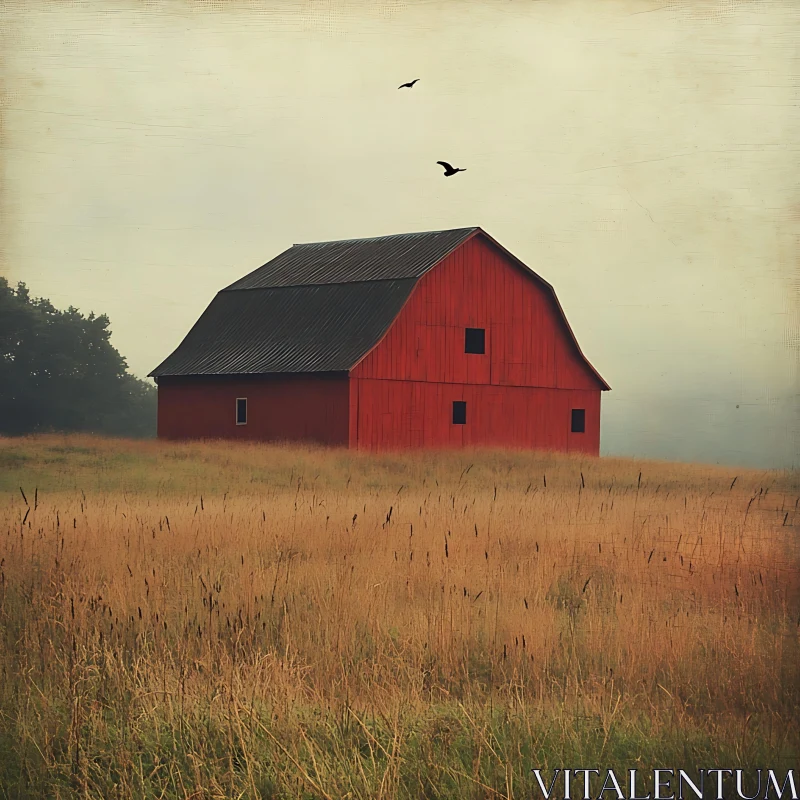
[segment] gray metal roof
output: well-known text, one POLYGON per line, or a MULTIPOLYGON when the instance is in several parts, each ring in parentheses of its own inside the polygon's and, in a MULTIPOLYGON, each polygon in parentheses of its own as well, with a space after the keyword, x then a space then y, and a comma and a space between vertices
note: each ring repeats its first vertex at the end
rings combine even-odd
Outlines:
POLYGON ((262 288, 286 286, 336 284, 358 281, 391 280, 420 277, 479 229, 473 227, 452 230, 411 233, 362 239, 296 244, 259 268, 228 286, 227 290, 262 288))
POLYGON ((150 373, 150 377, 350 371, 381 339, 405 304, 419 278, 477 232, 550 293, 564 325, 578 353, 604 390, 610 388, 582 353, 552 286, 478 227, 438 231, 294 245, 269 262, 220 291, 175 351, 150 373))
POLYGON ((348 371, 380 340, 403 306, 416 283, 416 278, 397 281, 382 281, 230 291, 220 291, 176 350, 151 373, 151 377, 170 376, 348 371))

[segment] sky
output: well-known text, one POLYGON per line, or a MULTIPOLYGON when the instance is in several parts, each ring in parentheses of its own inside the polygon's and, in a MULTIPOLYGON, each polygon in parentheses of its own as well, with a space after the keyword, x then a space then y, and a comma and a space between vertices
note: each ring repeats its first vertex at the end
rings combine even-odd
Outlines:
POLYGON ((0 9, 3 78, 0 205, 0 274, 61 306, 110 315, 113 343, 142 378, 175 348, 217 292, 295 243, 479 225, 553 285, 584 353, 613 388, 602 399, 601 454, 774 468, 797 466, 800 449, 800 102, 800 5, 794 0, 434 0, 368 2, 265 0, 40 2, 17 0, 0 9), (469 170, 446 180, 435 162, 442 159, 469 170), (396 88, 413 77, 421 79, 411 91, 396 88))

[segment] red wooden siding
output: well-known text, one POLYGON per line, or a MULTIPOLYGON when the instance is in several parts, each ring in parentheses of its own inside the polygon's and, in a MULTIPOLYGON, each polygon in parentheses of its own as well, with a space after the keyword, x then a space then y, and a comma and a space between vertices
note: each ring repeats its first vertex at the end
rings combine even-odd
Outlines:
POLYGON ((423 447, 442 448, 484 446, 579 452, 595 455, 599 454, 600 408, 600 392, 596 390, 573 390, 521 387, 367 379, 354 379, 357 390, 351 394, 357 399, 357 436, 359 449, 382 450, 423 447), (573 408, 585 408, 585 433, 571 433, 571 412, 573 408), (452 424, 452 403, 459 400, 467 403, 465 426, 452 424))
POLYGON ((158 389, 158 436, 169 439, 214 438, 268 441, 295 440, 345 446, 349 444, 349 389, 347 376, 333 377, 294 376, 241 378, 231 376, 223 378, 160 378, 158 389), (238 397, 247 397, 247 425, 236 425, 235 404, 238 397))
POLYGON ((383 340, 350 372, 356 378, 385 378, 406 380, 599 390, 597 380, 576 350, 548 291, 521 271, 493 246, 479 237, 474 237, 456 250, 422 278, 405 307, 383 340), (477 327, 486 329, 486 356, 464 353, 464 327, 477 327))
POLYGON ((351 444, 367 450, 422 447, 490 446, 556 450, 599 454, 600 424, 600 383, 577 351, 550 292, 524 273, 491 244, 475 236, 423 277, 386 336, 350 373, 355 387, 351 392, 351 444), (464 338, 467 326, 485 329, 485 354, 466 354, 464 338), (459 400, 467 402, 467 425, 452 424, 452 403, 459 400), (571 409, 585 409, 585 433, 571 433, 571 409))

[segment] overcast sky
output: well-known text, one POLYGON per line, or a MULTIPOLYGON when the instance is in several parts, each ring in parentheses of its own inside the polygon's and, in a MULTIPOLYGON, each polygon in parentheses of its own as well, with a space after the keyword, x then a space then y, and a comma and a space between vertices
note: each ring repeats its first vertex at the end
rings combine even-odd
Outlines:
POLYGON ((6 278, 25 281, 34 295, 111 317, 114 344, 142 378, 173 350, 218 290, 294 243, 480 225, 554 286, 584 352, 613 388, 603 395, 602 453, 771 467, 791 466, 800 448, 800 199, 798 195, 800 5, 794 0, 508 0, 355 3, 343 0, 140 3, 136 2, 42 3, 26 0, 0 10, 5 78, 1 263, 6 278), (446 180, 435 162, 441 158, 469 170, 446 180), (396 87, 413 77, 422 79, 411 92, 396 87))

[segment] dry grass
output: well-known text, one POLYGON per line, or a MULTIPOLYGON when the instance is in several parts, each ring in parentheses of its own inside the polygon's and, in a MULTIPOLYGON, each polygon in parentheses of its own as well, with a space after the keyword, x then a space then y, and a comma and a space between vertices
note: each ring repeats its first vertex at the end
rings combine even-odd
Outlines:
POLYGON ((532 797, 531 767, 785 767, 800 748, 800 550, 798 473, 759 473, 709 467, 519 454, 465 453, 370 458, 341 452, 220 444, 167 445, 68 437, 0 441, 0 797, 532 797))

